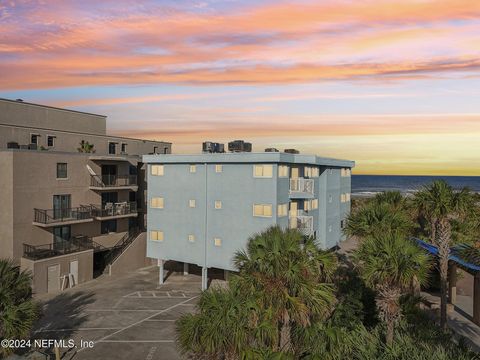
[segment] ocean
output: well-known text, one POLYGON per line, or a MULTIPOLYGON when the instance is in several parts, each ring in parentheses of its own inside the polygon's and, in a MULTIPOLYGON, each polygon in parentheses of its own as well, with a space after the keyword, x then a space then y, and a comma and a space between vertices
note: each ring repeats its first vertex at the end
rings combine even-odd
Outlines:
POLYGON ((448 182, 454 189, 459 189, 465 186, 476 192, 480 192, 480 176, 402 176, 380 175, 352 175, 352 195, 365 196, 373 195, 376 193, 389 190, 397 190, 403 193, 412 193, 419 189, 424 185, 438 179, 442 179, 448 182))

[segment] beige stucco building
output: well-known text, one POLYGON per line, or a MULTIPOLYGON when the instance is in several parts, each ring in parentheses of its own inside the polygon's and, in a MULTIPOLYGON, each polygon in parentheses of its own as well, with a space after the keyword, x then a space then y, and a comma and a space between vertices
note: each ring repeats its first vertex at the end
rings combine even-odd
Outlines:
POLYGON ((171 153, 171 143, 127 138, 107 135, 105 116, 4 99, 0 99, 0 199, 3 205, 0 209, 0 258, 12 258, 24 267, 31 270, 34 278, 33 287, 35 293, 52 292, 92 279, 94 273, 105 269, 135 267, 145 263, 145 236, 143 232, 145 225, 145 193, 146 189, 144 165, 141 161, 141 155, 159 153, 171 153), (116 261, 129 266, 115 266, 116 261))

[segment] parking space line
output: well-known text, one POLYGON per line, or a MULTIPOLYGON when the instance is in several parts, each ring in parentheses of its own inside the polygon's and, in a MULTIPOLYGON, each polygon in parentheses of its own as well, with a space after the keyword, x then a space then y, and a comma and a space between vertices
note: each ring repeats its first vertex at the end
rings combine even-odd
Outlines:
POLYGON ((117 330, 122 328, 116 327, 112 328, 85 328, 67 329, 40 329, 36 331, 33 332, 35 333, 50 332, 54 332, 59 331, 61 332, 66 331, 82 331, 101 330, 117 330))
MULTIPOLYGON (((126 330, 142 323, 147 320, 151 319, 156 316, 169 311, 185 303, 186 302, 191 300, 195 298, 194 296, 194 298, 190 298, 182 302, 181 302, 163 310, 157 312, 144 319, 140 320, 114 332, 95 341, 96 342, 103 342, 110 337, 122 332, 126 330)), ((83 348, 79 350, 79 352, 83 350, 84 348, 83 348)))

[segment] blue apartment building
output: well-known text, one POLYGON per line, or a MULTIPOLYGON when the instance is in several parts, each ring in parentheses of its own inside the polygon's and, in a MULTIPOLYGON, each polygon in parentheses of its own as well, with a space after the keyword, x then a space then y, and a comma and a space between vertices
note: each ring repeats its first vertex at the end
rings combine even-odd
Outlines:
POLYGON ((273 225, 297 229, 305 235, 314 236, 319 247, 323 249, 333 248, 343 240, 342 228, 350 210, 351 172, 354 162, 308 155, 273 152, 249 153, 235 153, 186 155, 143 155, 143 162, 147 165, 148 201, 147 224, 147 257, 158 259, 160 270, 160 282, 163 283, 163 262, 170 260, 184 263, 186 272, 190 263, 202 267, 202 289, 207 288, 207 268, 214 268, 235 271, 232 259, 236 251, 245 248, 249 237, 273 225))

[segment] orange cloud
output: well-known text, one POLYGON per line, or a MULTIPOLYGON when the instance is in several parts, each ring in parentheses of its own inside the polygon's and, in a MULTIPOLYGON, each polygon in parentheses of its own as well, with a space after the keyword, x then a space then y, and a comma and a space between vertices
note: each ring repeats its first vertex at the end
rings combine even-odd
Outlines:
MULTIPOLYGON (((368 1, 285 2, 240 9, 224 13, 196 13, 184 11, 171 11, 151 5, 151 11, 99 13, 85 15, 85 11, 79 11, 74 4, 59 3, 54 7, 37 5, 32 11, 13 16, 15 9, 9 9, 11 14, 1 25, 0 54, 6 55, 0 64, 0 89, 6 90, 32 88, 112 84, 175 83, 204 84, 284 83, 322 81, 329 79, 356 79, 369 76, 382 81, 402 75, 418 76, 423 73, 469 72, 478 70, 479 48, 471 45, 480 42, 476 22, 480 16, 480 2, 468 0, 366 0, 368 1), (401 44, 409 49, 396 53, 383 49, 401 44), (451 20, 460 20, 465 23, 452 24, 451 20)), ((119 1, 117 5, 120 9, 124 1, 119 1)))

